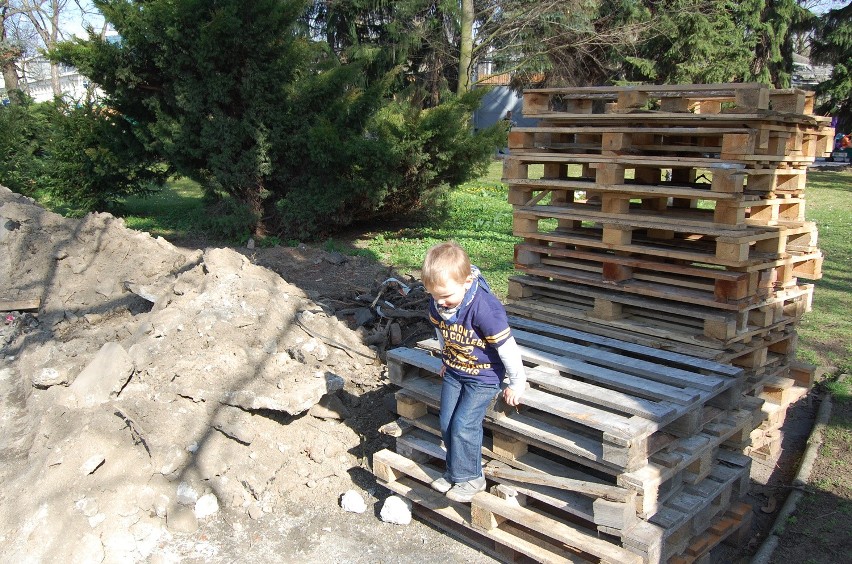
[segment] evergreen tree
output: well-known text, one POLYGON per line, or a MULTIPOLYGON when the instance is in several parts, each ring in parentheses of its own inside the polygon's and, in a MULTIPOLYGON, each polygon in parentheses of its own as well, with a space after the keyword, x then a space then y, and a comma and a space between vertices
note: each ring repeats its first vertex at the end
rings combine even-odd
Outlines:
POLYGON ((60 47, 56 56, 80 68, 107 92, 109 104, 134 125, 134 132, 150 152, 160 155, 176 172, 200 181, 211 196, 231 195, 246 206, 254 220, 254 234, 304 238, 325 235, 356 220, 403 212, 424 204, 451 182, 462 182, 478 172, 505 135, 498 127, 473 137, 468 120, 481 94, 443 99, 427 114, 420 109, 421 95, 401 78, 410 62, 399 45, 393 42, 384 24, 398 20, 384 3, 353 0, 306 11, 307 3, 296 0, 217 1, 195 0, 95 0, 122 39, 117 43, 108 43, 95 36, 60 47), (435 123, 432 116, 443 116, 446 123, 435 123))
POLYGON ((821 17, 812 46, 811 57, 813 62, 833 65, 831 77, 817 86, 816 90, 821 101, 818 111, 838 117, 837 130, 845 133, 852 131, 852 3, 828 12, 821 17))
POLYGON ((794 0, 644 0, 651 13, 651 24, 637 43, 636 54, 623 56, 627 76, 633 80, 663 83, 704 83, 758 81, 778 87, 789 87, 792 68, 793 40, 795 33, 806 28, 810 13, 798 6, 794 0))

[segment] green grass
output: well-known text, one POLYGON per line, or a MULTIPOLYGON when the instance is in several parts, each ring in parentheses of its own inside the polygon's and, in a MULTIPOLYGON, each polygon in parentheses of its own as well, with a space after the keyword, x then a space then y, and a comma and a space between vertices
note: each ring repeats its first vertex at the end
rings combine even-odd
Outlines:
MULTIPOLYGON (((479 266, 498 296, 506 298, 508 276, 513 275, 514 245, 520 240, 512 235, 512 208, 507 202, 507 187, 501 182, 502 161, 493 161, 485 175, 461 186, 450 194, 450 213, 445 217, 397 228, 374 230, 355 247, 333 239, 323 242, 324 249, 372 257, 403 272, 418 271, 426 251, 432 244, 453 238, 467 249, 474 263, 479 266)), ((806 192, 806 218, 817 223, 819 234, 819 247, 825 255, 822 279, 816 282, 812 311, 806 314, 798 329, 800 337, 798 352, 801 359, 834 371, 852 372, 852 264, 852 172, 809 171, 806 192)), ((205 217, 200 186, 182 178, 173 182, 157 195, 146 198, 129 198, 124 202, 127 226, 167 238, 202 237, 207 235, 202 227, 205 217)), ((541 165, 531 167, 530 176, 534 178, 542 175, 541 165)), ((267 244, 293 244, 272 238, 267 244)), ((571 175, 579 174, 579 170, 572 170, 571 175)))
POLYGON ((148 197, 128 197, 123 202, 123 215, 127 227, 137 230, 149 232, 152 236, 161 236, 165 238, 188 237, 202 235, 199 223, 204 214, 202 189, 196 182, 183 178, 172 180, 165 188, 148 197))
POLYGON ((806 194, 806 219, 816 222, 819 233, 818 245, 825 257, 822 269, 823 277, 815 283, 813 307, 804 317, 798 329, 800 337, 798 351, 800 358, 833 371, 852 373, 852 278, 852 172, 810 171, 807 177, 806 194))
POLYGON ((500 163, 494 163, 485 176, 463 185, 450 195, 451 208, 448 216, 429 224, 376 234, 368 243, 368 247, 383 262, 403 271, 419 270, 426 252, 430 246, 452 238, 465 248, 497 294, 505 298, 508 278, 513 269, 514 245, 520 240, 512 235, 512 210, 507 201, 507 188, 500 181, 500 163))

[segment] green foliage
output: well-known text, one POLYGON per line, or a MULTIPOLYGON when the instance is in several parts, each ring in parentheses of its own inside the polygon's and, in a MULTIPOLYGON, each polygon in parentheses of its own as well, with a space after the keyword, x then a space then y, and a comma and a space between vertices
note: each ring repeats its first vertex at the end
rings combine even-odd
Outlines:
POLYGON ((132 126, 122 117, 107 109, 88 103, 74 106, 58 101, 47 105, 52 131, 44 146, 45 160, 48 170, 43 187, 55 201, 59 201, 72 208, 84 211, 112 209, 118 199, 130 195, 147 195, 165 180, 164 169, 154 162, 131 132, 132 126))
POLYGON ((48 118, 42 106, 26 101, 19 105, 0 105, 0 183, 14 191, 32 197, 36 197, 41 178, 45 173, 45 164, 41 157, 43 152, 43 145, 50 127, 48 118))
POLYGON ((822 102, 818 110, 823 113, 839 117, 838 130, 845 132, 852 131, 852 3, 846 6, 826 13, 821 19, 817 28, 812 49, 812 57, 814 61, 833 65, 832 75, 828 80, 818 85, 816 90, 822 102))
POLYGON ((3 157, 0 167, 0 181, 15 191, 34 197, 40 197, 54 207, 82 212, 109 208, 120 198, 130 195, 147 193, 164 180, 162 167, 151 161, 130 131, 130 124, 110 111, 90 104, 72 105, 58 100, 39 104, 28 103, 0 108, 0 153, 3 157))
POLYGON ((652 14, 648 26, 636 46, 636 52, 626 51, 622 58, 628 77, 635 81, 654 81, 658 83, 704 83, 756 81, 788 88, 792 69, 793 34, 808 29, 810 14, 793 0, 664 0, 660 2, 645 2, 652 14))
POLYGON ((236 242, 243 245, 251 236, 250 226, 254 225, 257 219, 249 208, 243 203, 229 197, 225 197, 220 201, 212 205, 208 205, 200 216, 197 225, 200 230, 215 239, 236 242))
POLYGON ((332 12, 314 11, 302 18, 305 2, 281 0, 238 1, 98 0, 96 4, 122 37, 116 45, 94 36, 58 47, 54 56, 79 68, 107 91, 111 105, 135 125, 133 132, 145 148, 161 156, 173 171, 198 181, 210 197, 231 196, 245 208, 212 228, 237 234, 235 222, 245 219, 256 237, 319 238, 359 219, 369 219, 416 209, 437 198, 443 187, 472 177, 504 139, 497 129, 473 136, 469 121, 480 95, 445 101, 424 112, 422 91, 402 94, 404 59, 396 56, 406 51, 389 39, 403 36, 399 27, 390 35, 362 30, 359 15, 372 14, 380 18, 366 27, 377 30, 397 15, 394 8, 361 1, 334 5, 332 12))

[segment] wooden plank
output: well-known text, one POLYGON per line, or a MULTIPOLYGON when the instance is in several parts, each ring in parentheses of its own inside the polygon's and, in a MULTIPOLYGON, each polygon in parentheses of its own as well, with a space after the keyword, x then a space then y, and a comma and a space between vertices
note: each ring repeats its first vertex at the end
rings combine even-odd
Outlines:
POLYGON ((722 280, 732 283, 736 283, 746 278, 746 273, 698 266, 668 263, 627 256, 582 250, 567 249, 548 245, 524 243, 515 245, 515 252, 523 251, 539 255, 545 255, 549 257, 565 257, 591 261, 615 263, 637 269, 659 272, 665 272, 698 278, 706 278, 712 280, 722 280))
POLYGON ((486 424, 489 428, 493 428, 510 433, 524 442, 564 456, 572 456, 580 459, 603 463, 603 446, 601 440, 592 438, 557 427, 520 413, 515 413, 508 416, 501 417, 496 421, 486 416, 486 424))
POLYGON ((535 408, 557 416, 563 419, 570 421, 601 431, 621 440, 628 445, 638 438, 646 436, 656 429, 649 421, 636 417, 629 418, 591 406, 540 391, 533 388, 525 391, 521 401, 523 405, 535 408))
POLYGON ((526 370, 528 382, 541 385, 577 399, 590 402, 623 412, 643 417, 651 421, 658 422, 673 419, 680 412, 672 406, 662 403, 656 403, 616 391, 570 379, 534 368, 526 370))
POLYGON ((505 161, 511 161, 518 165, 542 164, 555 163, 566 165, 575 164, 584 164, 591 165, 600 163, 613 164, 628 168, 641 167, 648 167, 660 169, 675 168, 699 168, 715 170, 745 170, 749 162, 745 161, 741 162, 731 160, 723 161, 714 158, 692 157, 646 156, 638 156, 618 155, 614 156, 602 155, 541 153, 526 153, 508 157, 505 161))
MULTIPOLYGON (((630 374, 630 366, 624 371, 611 370, 591 363, 595 360, 591 355, 587 358, 575 355, 584 360, 575 360, 562 355, 533 351, 525 345, 522 350, 522 356, 539 364, 612 387, 615 389, 641 396, 682 405, 690 405, 703 398, 697 389, 684 389, 683 378, 672 378, 665 375, 653 376, 630 374)), ((699 389, 721 390, 722 386, 717 379, 710 377, 708 384, 699 389)), ((526 345, 530 344, 520 331, 516 338, 519 344, 526 345)), ((662 414, 656 410, 652 410, 656 412, 655 416, 663 419, 669 415, 665 409, 662 414)), ((609 365, 615 367, 620 365, 603 360, 600 364, 605 366, 609 365)), ((566 352, 575 357, 570 347, 566 346, 566 352)), ((551 385, 557 386, 559 382, 551 381, 551 385)), ((601 356, 607 356, 606 351, 601 351, 601 356)), ((574 385, 568 381, 567 386, 574 385)), ((660 367, 662 373, 665 367, 660 367)), ((649 412, 654 408, 648 407, 649 412)), ((640 402, 637 407, 643 406, 640 402)))
MULTIPOLYGON (((579 209, 563 206, 539 205, 537 206, 515 206, 514 216, 523 219, 539 220, 546 219, 556 219, 591 222, 602 225, 624 226, 633 229, 658 229, 693 235, 698 234, 720 238, 729 243, 751 243, 761 240, 777 238, 778 231, 773 230, 773 226, 725 225, 714 223, 712 219, 705 221, 677 221, 665 216, 659 218, 649 215, 612 214, 579 209)), ((516 229, 515 235, 523 237, 528 236, 523 231, 516 229)))
POLYGON ((559 477, 509 468, 505 465, 492 463, 485 466, 484 470, 486 477, 502 478, 517 482, 547 486, 583 494, 587 496, 622 502, 632 501, 635 493, 623 488, 616 486, 603 485, 585 481, 559 477))
POLYGON ((512 276, 509 280, 515 280, 532 286, 546 288, 559 292, 563 291, 584 296, 609 300, 619 303, 645 308, 656 311, 678 314, 695 319, 710 320, 724 323, 734 319, 733 312, 723 312, 709 308, 694 307, 687 304, 662 300, 632 296, 609 290, 599 288, 585 287, 579 288, 573 285, 563 283, 546 281, 533 277, 524 277, 512 276))
POLYGON ((8 300, 0 299, 0 312, 6 312, 17 311, 24 312, 37 313, 40 308, 41 302, 40 298, 26 298, 24 299, 8 300))
POLYGON ((442 476, 441 472, 425 465, 415 463, 409 459, 387 449, 383 449, 373 455, 373 461, 374 465, 383 465, 403 473, 412 477, 421 482, 428 484, 442 476))
MULTIPOLYGON (((678 198, 737 202, 742 201, 747 196, 737 193, 712 191, 710 183, 696 183, 688 184, 680 182, 661 182, 657 185, 641 184, 628 180, 623 183, 603 183, 588 179, 577 178, 573 179, 504 179, 510 190, 519 191, 523 190, 547 192, 549 190, 594 191, 621 193, 639 196, 671 197, 678 198)), ((532 203, 514 202, 509 203, 521 205, 532 205, 532 203)))
POLYGON ((642 564, 641 557, 609 542, 581 532, 572 527, 538 514, 528 509, 516 506, 485 492, 481 492, 472 499, 472 506, 481 508, 515 522, 568 545, 598 557, 604 562, 610 562, 616 564, 642 564))
MULTIPOLYGON (((707 360, 688 355, 633 343, 528 319, 513 316, 509 316, 509 323, 513 327, 579 340, 596 345, 617 349, 632 354, 647 358, 651 358, 673 364, 677 367, 689 367, 736 378, 741 377, 744 373, 743 369, 725 364, 707 360)), ((685 380, 692 386, 701 388, 702 381, 685 380)), ((684 374, 679 374, 679 378, 686 378, 684 374)))
POLYGON ((398 347, 387 352, 387 360, 394 361, 418 367, 436 374, 440 373, 442 362, 440 358, 429 354, 422 350, 404 347, 398 347))
POLYGON ((609 286, 617 289, 622 292, 652 298, 663 299, 695 305, 710 307, 725 311, 742 311, 748 308, 757 297, 755 296, 740 300, 720 300, 716 298, 713 287, 703 291, 667 284, 659 284, 642 280, 637 277, 616 282, 604 280, 602 276, 565 268, 539 267, 516 264, 516 269, 532 276, 538 276, 575 284, 580 284, 593 287, 609 286))

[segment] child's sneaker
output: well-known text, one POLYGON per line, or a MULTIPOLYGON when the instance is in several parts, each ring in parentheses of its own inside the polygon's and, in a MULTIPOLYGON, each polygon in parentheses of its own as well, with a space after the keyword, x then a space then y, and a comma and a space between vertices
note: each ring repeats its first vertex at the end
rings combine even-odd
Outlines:
POLYGON ((465 503, 470 502, 473 497, 478 493, 485 490, 486 486, 486 481, 484 477, 481 477, 476 479, 456 484, 446 493, 447 498, 457 502, 465 503))
POLYGON ((444 494, 448 492, 453 486, 450 482, 443 477, 440 477, 430 483, 430 487, 434 490, 440 493, 444 494))

